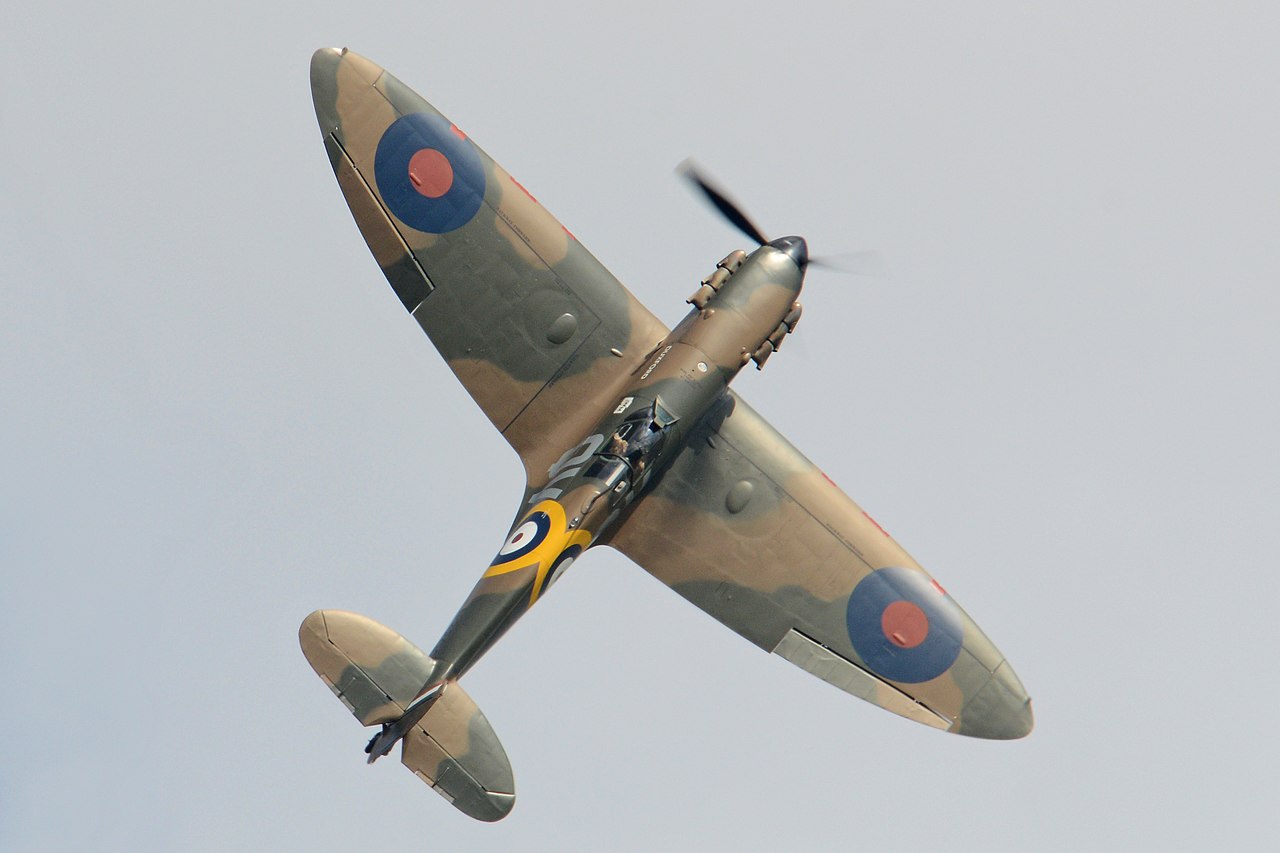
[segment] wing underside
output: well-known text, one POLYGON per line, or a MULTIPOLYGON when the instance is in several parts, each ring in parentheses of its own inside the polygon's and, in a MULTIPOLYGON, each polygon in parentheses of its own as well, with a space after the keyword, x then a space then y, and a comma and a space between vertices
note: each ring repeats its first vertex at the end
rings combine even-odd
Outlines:
MULTIPOLYGON (((392 288, 481 408, 521 457, 530 491, 544 486, 551 465, 587 432, 669 331, 508 173, 421 97, 369 60, 347 51, 325 49, 312 57, 311 79, 316 112, 331 164, 357 224, 392 288)), ((613 535, 611 543, 690 601, 748 639, 864 699, 938 728, 985 737, 1019 737, 1031 729, 1031 713, 1025 691, 999 652, 947 594, 876 523, 732 392, 720 410, 697 426, 686 447, 613 535)))
POLYGON ((317 116, 335 174, 363 236, 400 301, 419 323, 468 392, 523 459, 530 484, 536 486, 565 448, 578 441, 652 346, 664 337, 668 330, 507 172, 421 97, 372 62, 351 52, 323 49, 312 58, 311 78, 317 116))
POLYGON ((700 424, 679 456, 608 542, 682 596, 761 648, 779 655, 854 695, 929 726, 981 737, 1007 738, 1024 736, 1031 728, 1030 700, 1001 654, 957 604, 884 530, 742 400, 730 392, 721 407, 700 424))

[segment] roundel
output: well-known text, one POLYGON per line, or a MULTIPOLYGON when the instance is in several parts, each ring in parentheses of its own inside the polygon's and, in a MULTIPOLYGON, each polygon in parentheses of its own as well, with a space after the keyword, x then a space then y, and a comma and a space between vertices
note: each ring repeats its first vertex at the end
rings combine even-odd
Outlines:
POLYGON ((485 192, 484 168, 478 149, 444 118, 436 114, 416 113, 403 116, 391 124, 382 135, 375 154, 374 171, 379 192, 390 211, 404 223, 422 232, 443 233, 454 230, 469 222, 480 208, 485 192))
POLYGON ((858 583, 848 601, 846 619, 851 643, 867 667, 890 681, 916 683, 930 680, 944 673, 957 658, 963 642, 963 622, 958 608, 924 573, 899 567, 888 567, 871 572, 858 583))
POLYGON ((548 589, 581 554, 583 550, 582 545, 573 545, 561 553, 550 568, 543 590, 548 589))
POLYGON ((550 517, 544 512, 539 511, 533 513, 511 533, 490 566, 499 565, 517 559, 533 551, 546 539, 550 526, 550 517))

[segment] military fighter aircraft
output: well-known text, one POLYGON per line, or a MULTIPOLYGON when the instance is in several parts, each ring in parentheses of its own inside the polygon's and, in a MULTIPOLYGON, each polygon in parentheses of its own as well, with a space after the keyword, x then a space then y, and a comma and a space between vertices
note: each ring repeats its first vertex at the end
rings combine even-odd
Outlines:
POLYGON ((693 169, 686 176, 759 247, 727 255, 689 298, 692 310, 672 331, 665 327, 509 174, 431 105, 379 66, 345 49, 320 49, 311 60, 311 86, 325 148, 353 217, 397 297, 524 464, 527 484, 507 538, 429 655, 372 619, 344 611, 316 610, 300 626, 300 645, 313 668, 364 726, 381 726, 366 748, 370 763, 402 743, 401 761, 460 810, 479 820, 501 820, 515 803, 511 766, 494 730, 458 682, 494 643, 593 545, 610 545, 742 637, 860 698, 933 728, 981 738, 1012 739, 1027 735, 1033 724, 1029 697, 1008 662, 954 600, 877 523, 728 387, 747 362, 762 367, 801 318, 798 298, 809 262, 806 241, 795 235, 769 240, 725 195, 693 169))

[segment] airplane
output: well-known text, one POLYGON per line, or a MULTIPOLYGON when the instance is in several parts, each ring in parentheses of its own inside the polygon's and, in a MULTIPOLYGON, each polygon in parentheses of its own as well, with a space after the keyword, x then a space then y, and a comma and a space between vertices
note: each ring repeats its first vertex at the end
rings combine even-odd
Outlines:
POLYGON ((728 386, 748 362, 763 368, 802 316, 798 299, 810 260, 805 239, 795 235, 769 240, 728 196, 690 166, 685 175, 723 215, 759 245, 725 256, 688 299, 692 309, 673 330, 656 318, 521 185, 455 125, 384 69, 351 50, 325 48, 313 54, 310 71, 314 105, 329 160, 353 217, 395 294, 525 466, 526 487, 506 539, 428 656, 397 632, 361 614, 317 609, 301 623, 300 644, 313 669, 364 726, 380 726, 365 749, 370 764, 401 743, 401 762, 466 815, 487 822, 508 815, 516 798, 510 761, 488 721, 458 682, 588 548, 610 545, 745 639, 861 699, 935 729, 979 738, 1020 739, 1034 726, 1029 696, 1003 655, 942 587, 867 514, 728 386))

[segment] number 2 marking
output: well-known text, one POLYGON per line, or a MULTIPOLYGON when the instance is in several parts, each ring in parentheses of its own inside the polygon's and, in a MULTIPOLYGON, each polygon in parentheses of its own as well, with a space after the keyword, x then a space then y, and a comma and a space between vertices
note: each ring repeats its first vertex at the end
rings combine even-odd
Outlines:
POLYGON ((604 442, 604 434, 596 434, 589 437, 580 444, 566 452, 548 471, 549 480, 547 486, 529 498, 528 505, 532 505, 541 500, 557 498, 564 490, 555 486, 554 483, 574 476, 579 473, 586 463, 604 442))

